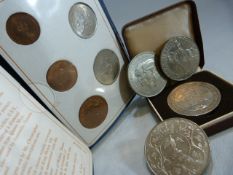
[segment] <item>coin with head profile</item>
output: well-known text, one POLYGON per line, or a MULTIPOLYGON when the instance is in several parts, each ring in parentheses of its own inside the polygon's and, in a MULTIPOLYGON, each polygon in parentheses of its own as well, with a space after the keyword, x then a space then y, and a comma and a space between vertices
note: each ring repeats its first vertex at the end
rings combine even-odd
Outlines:
POLYGON ((110 85, 114 83, 117 78, 119 74, 120 69, 120 65, 119 60, 117 56, 112 50, 108 49, 102 49, 97 55, 94 62, 93 68, 94 74, 96 78, 101 84, 106 85, 110 85))
POLYGON ((79 115, 79 120, 82 125, 86 128, 91 129, 95 128, 102 124, 106 118, 108 113, 108 105, 106 101, 103 97, 96 95, 90 97, 84 101, 80 108, 79 115))
POLYGON ((19 13, 12 14, 8 19, 6 23, 6 30, 8 35, 15 43, 25 45, 29 45, 33 43, 39 38, 40 34, 40 28, 39 24, 35 18, 29 14, 22 12, 17 12, 19 13))
POLYGON ((131 88, 138 94, 145 97, 150 97, 158 95, 165 87, 167 82, 165 78, 161 76, 161 75, 158 70, 155 62, 157 62, 157 58, 153 52, 142 52, 134 57, 130 63, 128 67, 128 78, 131 88))
POLYGON ((189 82, 180 85, 173 89, 168 96, 167 101, 169 107, 175 112, 181 115, 188 116, 198 116, 203 115, 209 113, 215 109, 219 104, 221 100, 221 94, 219 90, 213 85, 209 83, 205 82, 189 82))
POLYGON ((72 29, 78 36, 85 39, 89 38, 94 35, 96 28, 97 23, 97 19, 95 14, 91 7, 84 3, 78 2, 72 6, 69 12, 69 22, 72 29))
POLYGON ((76 83, 78 77, 78 73, 76 67, 70 62, 66 60, 61 60, 54 62, 49 68, 46 76, 47 82, 51 88, 57 91, 62 92, 66 91, 72 88, 76 83))
POLYGON ((194 41, 190 38, 182 36, 177 36, 179 37, 174 37, 168 40, 165 44, 161 52, 160 61, 160 65, 162 70, 167 77, 173 80, 180 81, 184 80, 192 76, 197 70, 199 65, 200 59, 200 55, 198 47, 194 41))
POLYGON ((169 118, 171 119, 165 120, 157 125, 152 129, 147 137, 144 148, 147 164, 150 170, 153 174, 170 175, 199 175, 203 174, 208 166, 210 159, 210 148, 207 136, 200 126, 189 120, 181 118, 169 118))

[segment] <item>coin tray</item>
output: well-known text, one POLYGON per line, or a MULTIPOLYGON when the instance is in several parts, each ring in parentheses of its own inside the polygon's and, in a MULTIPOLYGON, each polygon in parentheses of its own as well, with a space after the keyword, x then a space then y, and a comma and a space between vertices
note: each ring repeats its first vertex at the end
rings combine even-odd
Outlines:
POLYGON ((114 122, 126 106, 130 101, 134 95, 128 85, 126 77, 126 67, 127 61, 124 56, 121 47, 109 21, 105 14, 99 1, 95 0, 90 0, 80 1, 74 0, 64 1, 60 0, 46 1, 20 1, 14 0, 10 1, 4 0, 0 2, 0 24, 1 28, 0 33, 0 54, 13 68, 50 110, 56 115, 59 120, 78 136, 79 136, 90 146, 94 144, 114 122), (29 45, 22 45, 15 42, 10 38, 6 30, 6 23, 9 17, 18 12, 24 12, 34 17, 37 21, 40 27, 40 36, 35 42, 29 45), (78 76, 77 81, 71 89, 63 92, 56 91, 49 86, 46 79, 46 75, 49 68, 56 61, 64 59, 72 63, 77 68, 78 76), (82 38, 75 34, 69 23, 69 12, 72 6, 77 3, 83 3, 89 6, 95 13, 97 20, 96 29, 93 35, 88 38, 82 38), (117 79, 110 85, 103 85, 95 78, 93 66, 96 55, 103 49, 111 49, 117 56, 119 61, 120 69, 117 79), (79 110, 84 101, 90 97, 95 95, 103 97, 106 101, 108 105, 108 110, 106 118, 101 124, 94 128, 90 129, 83 126, 79 120, 79 110))
POLYGON ((143 51, 154 51, 159 56, 162 48, 166 41, 172 37, 179 36, 184 36, 192 38, 196 42, 200 52, 200 58, 199 71, 185 81, 178 82, 170 81, 167 87, 159 95, 147 99, 152 109, 158 116, 161 121, 173 117, 182 117, 190 119, 202 126, 209 135, 210 135, 227 128, 233 126, 233 106, 231 105, 233 101, 232 97, 233 93, 233 85, 225 81, 212 73, 208 71, 202 71, 204 64, 204 55, 203 46, 199 23, 197 11, 195 3, 192 1, 184 1, 144 17, 134 21, 124 26, 122 33, 126 47, 131 58, 143 51), (210 83, 216 86, 220 90, 222 97, 220 104, 215 110, 210 113, 196 117, 187 117, 176 113, 171 110, 167 103, 167 98, 169 94, 174 88, 183 83, 191 81, 201 81, 210 83))

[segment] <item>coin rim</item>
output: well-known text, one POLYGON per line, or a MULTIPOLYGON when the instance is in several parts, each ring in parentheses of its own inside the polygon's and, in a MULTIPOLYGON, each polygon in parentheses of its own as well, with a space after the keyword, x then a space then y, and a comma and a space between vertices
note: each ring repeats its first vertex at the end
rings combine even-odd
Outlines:
POLYGON ((200 59, 200 51, 198 46, 194 39, 191 38, 186 36, 176 36, 172 37, 166 41, 161 51, 160 58, 160 66, 162 71, 166 76, 167 77, 172 80, 178 81, 182 81, 187 79, 191 77, 194 73, 195 74, 198 69, 201 60, 200 59), (161 65, 165 65, 167 64, 163 64, 163 61, 161 61, 168 57, 163 56, 167 54, 164 54, 165 50, 165 49, 170 42, 175 39, 178 38, 184 40, 182 39, 186 38, 184 39, 189 40, 196 46, 198 53, 198 63, 195 71, 190 73, 189 76, 185 76, 185 77, 183 76, 179 78, 175 77, 174 77, 169 73, 170 72, 165 70, 168 70, 163 68, 168 66, 163 66, 161 65))
POLYGON ((83 39, 89 39, 94 36, 97 30, 98 24, 98 20, 95 12, 92 7, 87 4, 83 2, 78 2, 76 3, 75 3, 70 7, 68 15, 68 19, 70 26, 71 27, 73 32, 78 36, 83 39), (90 10, 91 11, 92 11, 95 17, 95 28, 93 32, 89 35, 87 36, 88 35, 84 35, 78 34, 80 33, 76 31, 73 27, 70 17, 72 12, 72 8, 76 6, 80 6, 78 5, 83 5, 88 7, 90 10))
POLYGON ((208 149, 206 153, 207 153, 207 161, 205 163, 205 167, 204 165, 201 173, 202 175, 207 169, 209 165, 211 158, 211 152, 210 145, 208 137, 206 133, 199 125, 192 121, 191 120, 179 117, 171 117, 171 118, 164 120, 153 127, 150 131, 146 138, 144 146, 144 155, 146 160, 147 166, 148 166, 150 171, 155 174, 157 174, 152 168, 147 158, 147 154, 146 154, 148 142, 148 140, 153 130, 160 125, 161 125, 168 121, 175 120, 183 120, 188 122, 192 124, 192 125, 196 125, 202 132, 205 137, 206 141, 207 141, 208 149))
MULTIPOLYGON (((222 97, 220 90, 215 86, 212 84, 207 82, 197 81, 190 81, 192 82, 187 82, 179 85, 172 90, 169 94, 167 98, 167 103, 170 109, 174 112, 180 115, 182 115, 188 117, 196 117, 200 116, 205 115, 215 110, 219 105, 221 101, 222 97), (217 103, 210 103, 212 104, 212 108, 208 107, 207 109, 209 110, 204 110, 201 114, 200 112, 196 114, 194 113, 181 113, 183 112, 179 110, 175 110, 177 109, 172 107, 175 105, 171 105, 172 101, 168 99, 172 99, 171 98, 172 93, 176 91, 179 87, 184 86, 187 84, 201 84, 203 85, 209 89, 215 90, 214 91, 214 95, 216 92, 217 96, 216 100, 213 100, 217 103), (209 86, 210 88, 208 88, 209 86)), ((187 111, 186 109, 185 111, 187 111)))
POLYGON ((166 78, 164 78, 158 69, 157 65, 156 64, 157 60, 156 62, 155 58, 158 59, 155 53, 156 52, 150 51, 144 51, 140 53, 133 57, 133 58, 129 64, 128 63, 127 75, 128 81, 130 86, 136 94, 140 95, 141 96, 146 97, 148 98, 153 97, 161 93, 165 88, 167 84, 168 83, 166 78), (144 54, 149 54, 151 55, 153 59, 152 60, 154 61, 154 65, 156 69, 156 70, 160 76, 164 79, 165 83, 163 88, 161 88, 161 90, 156 93, 155 93, 151 95, 146 95, 137 91, 133 86, 131 81, 129 77, 130 77, 131 64, 132 65, 133 63, 131 62, 136 62, 133 60, 140 59, 140 56, 144 54))
POLYGON ((105 85, 111 85, 115 83, 119 76, 120 72, 120 63, 119 58, 115 52, 113 50, 105 48, 106 49, 101 49, 97 54, 95 57, 94 63, 93 65, 93 69, 94 75, 96 79, 100 84, 105 85), (105 50, 109 51, 113 53, 114 53, 114 54, 117 59, 117 67, 118 71, 114 79, 109 83, 105 83, 99 79, 97 78, 95 68, 94 70, 96 62, 98 54, 99 55, 102 51, 106 51, 105 50))

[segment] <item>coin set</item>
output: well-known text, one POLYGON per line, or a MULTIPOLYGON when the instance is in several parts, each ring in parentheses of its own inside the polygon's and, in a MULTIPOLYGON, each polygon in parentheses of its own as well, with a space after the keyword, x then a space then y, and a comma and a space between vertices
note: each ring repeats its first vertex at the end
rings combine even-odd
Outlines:
MULTIPOLYGON (((169 80, 177 81, 181 81, 186 80, 192 76, 197 70, 199 65, 200 59, 199 49, 198 48, 194 41, 190 38, 182 36, 177 36, 179 37, 174 37, 168 40, 164 45, 161 52, 160 59, 153 53, 143 52, 135 56, 130 63, 128 70, 128 74, 129 82, 133 90, 138 94, 147 97, 152 97, 157 95, 162 92, 166 85, 169 80), (167 79, 163 77, 166 75, 167 79), (158 71, 162 69, 162 72, 158 71)), ((205 82, 191 82, 182 84, 171 91, 167 98, 167 103, 171 110, 178 114, 190 117, 193 116, 198 116, 206 114, 212 111, 217 108, 221 100, 221 94, 219 90, 213 85, 205 82)))
MULTIPOLYGON (((190 119, 193 117, 202 116, 211 112, 216 108, 217 108, 221 100, 221 92, 213 85, 206 82, 194 81, 183 83, 183 81, 191 77, 197 70, 200 60, 198 47, 192 39, 182 36, 174 37, 167 41, 162 49, 160 59, 152 52, 143 52, 135 56, 130 63, 128 69, 128 79, 133 90, 139 95, 147 97, 152 97, 160 94, 166 86, 168 79, 175 81, 179 81, 180 85, 170 91, 167 97, 166 103, 174 113, 185 116, 190 119), (163 71, 167 78, 163 75, 159 70, 163 71), (159 67, 158 62, 160 62, 160 69, 159 67)), ((155 126, 149 134, 145 142, 145 156, 149 170, 155 174, 195 174, 199 175, 204 173, 209 165, 210 157, 210 150, 208 138, 203 129, 195 123, 188 119, 171 117, 170 119, 167 119, 155 126)))
POLYGON ((120 47, 113 31, 105 15, 99 2, 95 0, 81 1, 73 1, 65 2, 58 0, 51 2, 34 2, 2 1, 3 9, 0 5, 1 12, 0 26, 6 30, 1 30, 0 48, 0 53, 32 89, 62 122, 72 131, 79 136, 89 145, 93 145, 117 118, 133 96, 128 84, 127 79, 123 78, 126 72, 125 67, 125 61, 120 47))
POLYGON ((201 70, 204 65, 204 53, 196 6, 193 1, 186 1, 174 5, 136 20, 124 26, 123 31, 123 36, 128 53, 132 59, 128 68, 128 78, 132 89, 138 94, 147 98, 148 102, 152 109, 157 115, 161 122, 152 129, 148 135, 146 140, 144 149, 145 157, 148 167, 153 174, 203 174, 206 170, 207 172, 211 157, 210 149, 206 132, 209 135, 214 134, 227 128, 232 127, 233 115, 233 109, 229 104, 233 104, 233 88, 232 84, 228 82, 208 71, 201 70))

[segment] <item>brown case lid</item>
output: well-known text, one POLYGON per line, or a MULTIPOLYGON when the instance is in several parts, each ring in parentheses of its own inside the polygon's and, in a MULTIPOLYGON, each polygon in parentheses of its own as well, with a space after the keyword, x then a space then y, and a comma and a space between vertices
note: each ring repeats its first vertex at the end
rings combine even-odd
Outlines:
POLYGON ((196 5, 193 1, 183 1, 185 2, 178 3, 169 7, 136 20, 124 26, 122 32, 123 38, 128 52, 131 59, 136 55, 144 51, 153 51, 158 54, 165 43, 169 38, 176 36, 186 36, 191 38, 195 40, 199 48, 200 52, 200 67, 202 68, 204 65, 204 55, 203 46, 198 17, 196 5))

